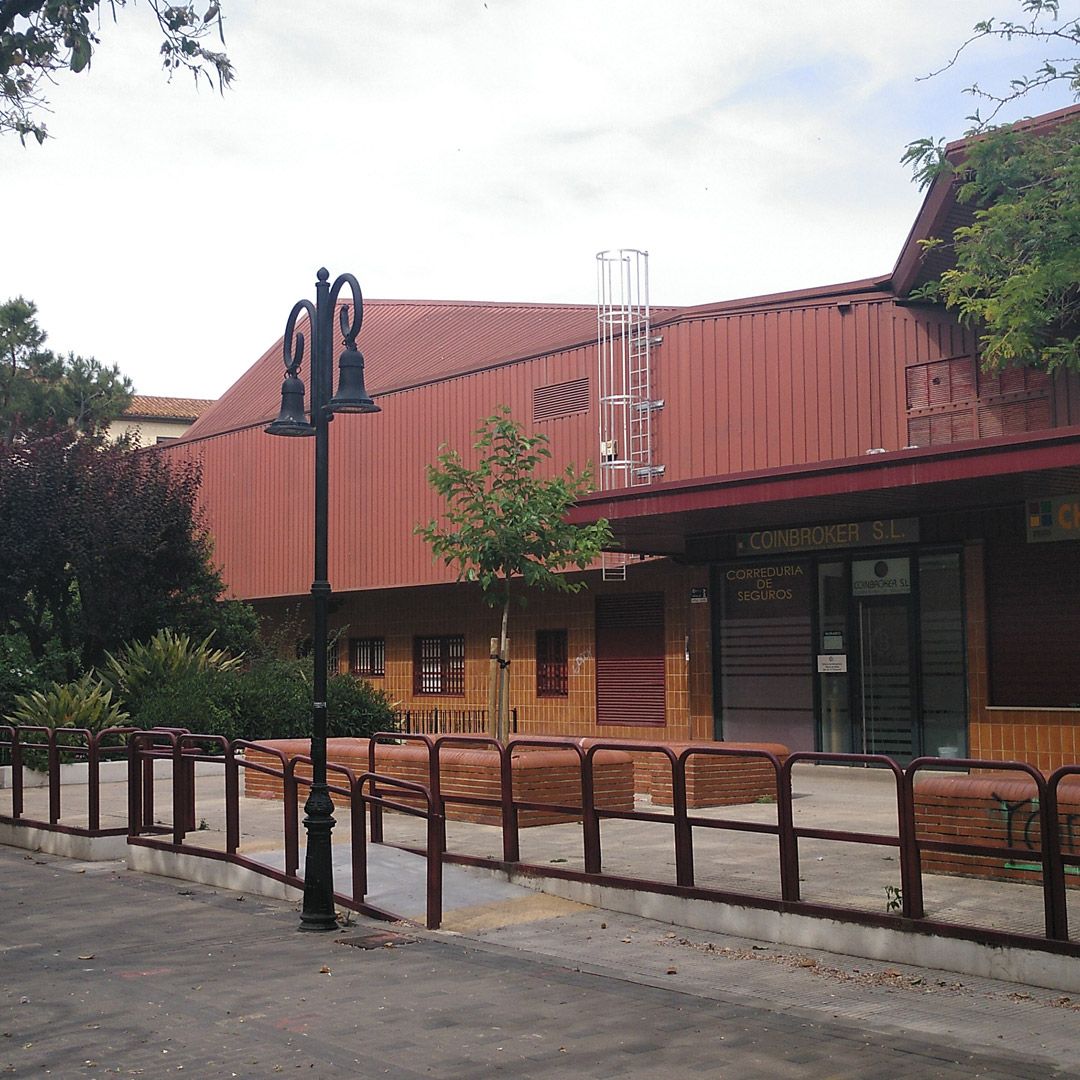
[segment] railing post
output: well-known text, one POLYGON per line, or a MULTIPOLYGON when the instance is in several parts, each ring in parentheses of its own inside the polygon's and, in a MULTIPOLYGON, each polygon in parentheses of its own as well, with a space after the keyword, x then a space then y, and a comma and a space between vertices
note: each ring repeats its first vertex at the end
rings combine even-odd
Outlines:
POLYGON ((584 869, 586 873, 595 874, 601 873, 602 864, 600 826, 595 804, 593 765, 593 756, 594 748, 590 747, 581 759, 581 783, 584 869))
POLYGON ((188 817, 186 793, 184 780, 181 774, 182 766, 182 746, 178 735, 174 734, 170 736, 172 740, 172 802, 173 824, 173 844, 182 845, 187 831, 186 826, 188 817))
POLYGON ((229 854, 235 854, 239 851, 240 841, 239 766, 231 741, 224 739, 225 796, 226 808, 226 849, 229 854))
POLYGON ((434 801, 429 801, 428 806, 427 850, 427 872, 426 876, 427 896, 427 905, 426 920, 428 929, 439 929, 441 925, 443 901, 442 891, 443 869, 443 857, 445 850, 445 820, 441 812, 436 813, 434 801))
POLYGON ((668 750, 671 765, 676 873, 676 881, 679 886, 693 887, 695 878, 692 833, 688 820, 686 784, 686 758, 693 751, 687 750, 677 756, 668 750))
POLYGON ((776 773, 777 791, 777 822, 780 870, 781 894, 783 901, 798 902, 800 898, 798 841, 793 822, 790 757, 776 773))
POLYGON ((148 752, 142 760, 142 783, 141 787, 143 799, 142 816, 144 826, 153 826, 155 815, 155 797, 154 776, 155 764, 154 743, 152 738, 148 746, 148 752))
POLYGON ((446 851, 446 841, 445 809, 441 791, 441 771, 440 752, 441 742, 437 739, 428 738, 427 742, 429 758, 429 790, 431 794, 432 813, 438 817, 438 846, 440 851, 446 851))
POLYGON ((59 752, 57 740, 57 730, 53 728, 48 730, 47 737, 49 804, 49 814, 50 824, 58 824, 61 813, 60 797, 61 798, 59 769, 60 763, 59 752))
POLYGON ((87 793, 88 825, 89 830, 96 831, 100 828, 100 762, 99 755, 101 734, 90 732, 87 744, 87 773, 88 789, 87 793))
POLYGON ((374 795, 375 781, 371 773, 352 781, 351 796, 351 847, 353 902, 362 903, 368 891, 367 870, 367 825, 366 820, 367 810, 363 793, 364 783, 370 779, 374 795))
MULTIPOLYGON (((373 798, 370 804, 371 843, 383 844, 383 810, 381 804, 373 798)), ((377 772, 376 761, 377 733, 369 740, 368 751, 369 756, 368 771, 373 774, 377 772)), ((377 782, 372 780, 372 795, 378 795, 377 782)), ((406 715, 409 719, 409 729, 411 733, 411 712, 406 710, 406 715)))
POLYGON ((285 875, 292 877, 297 877, 299 865, 299 828, 298 805, 298 785, 295 777, 296 757, 282 763, 283 807, 284 818, 283 825, 285 848, 285 875))
POLYGON ((925 914, 921 861, 917 823, 914 804, 914 776, 919 767, 917 763, 912 763, 904 773, 898 792, 899 853, 901 877, 901 910, 905 918, 922 919, 925 914))
POLYGON ((143 830, 143 819, 142 814, 144 803, 142 788, 143 772, 140 761, 140 733, 134 733, 128 738, 128 836, 139 836, 143 830))
POLYGON ((17 819, 22 816, 24 805, 24 781, 22 755, 18 727, 13 725, 12 732, 11 758, 12 762, 12 818, 17 819))
POLYGON ((520 860, 520 850, 517 806, 514 799, 513 788, 513 765, 510 747, 501 744, 498 749, 500 764, 500 784, 503 850, 503 861, 514 864, 520 860))
POLYGON ((1065 772, 1059 768, 1047 781, 1040 804, 1041 818, 1041 843, 1043 862, 1043 882, 1046 937, 1056 940, 1068 941, 1068 916, 1065 877, 1060 838, 1060 823, 1058 805, 1058 785, 1065 772))

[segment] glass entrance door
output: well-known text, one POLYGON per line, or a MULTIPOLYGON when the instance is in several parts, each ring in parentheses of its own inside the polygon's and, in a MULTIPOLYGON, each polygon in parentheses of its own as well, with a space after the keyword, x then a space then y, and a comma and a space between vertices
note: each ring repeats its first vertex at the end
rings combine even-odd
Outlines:
POLYGON ((855 598, 858 635, 858 669, 856 673, 856 739, 861 741, 861 753, 885 754, 903 761, 911 759, 918 752, 913 695, 914 684, 910 594, 855 598))

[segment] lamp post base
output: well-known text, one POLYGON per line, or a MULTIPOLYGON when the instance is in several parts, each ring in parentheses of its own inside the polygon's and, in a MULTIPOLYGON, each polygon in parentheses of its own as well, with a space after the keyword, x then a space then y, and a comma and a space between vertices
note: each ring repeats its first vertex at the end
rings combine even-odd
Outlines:
POLYGON ((299 929, 303 931, 324 932, 338 929, 334 901, 331 835, 335 822, 332 814, 333 804, 326 785, 314 784, 305 807, 304 825, 307 832, 303 905, 299 929))

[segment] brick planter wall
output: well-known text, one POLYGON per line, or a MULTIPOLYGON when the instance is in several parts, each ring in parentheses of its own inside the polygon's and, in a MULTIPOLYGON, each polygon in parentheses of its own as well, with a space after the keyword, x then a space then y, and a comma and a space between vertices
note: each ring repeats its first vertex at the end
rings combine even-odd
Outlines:
MULTIPOLYGON (((686 765, 687 808, 691 809, 776 800, 776 775, 771 763, 760 758, 697 754, 688 759, 686 765)), ((653 804, 665 806, 672 805, 672 771, 669 763, 656 755, 652 755, 650 766, 650 789, 653 804)), ((783 762, 789 754, 788 747, 778 744, 756 744, 724 743, 725 748, 765 750, 774 753, 783 762)), ((684 744, 671 746, 677 754, 686 748, 684 744)))
MULTIPOLYGON (((749 757, 737 758, 720 755, 698 754, 688 758, 686 772, 688 809, 756 802, 760 799, 775 798, 775 774, 770 764, 762 759, 749 757)), ((670 763, 664 755, 655 751, 635 750, 633 740, 625 740, 625 748, 634 760, 634 781, 637 794, 650 796, 656 806, 672 806, 672 779, 670 763)), ((728 742, 722 743, 710 742, 694 743, 666 743, 677 755, 690 746, 714 747, 720 745, 726 749, 770 751, 783 762, 789 754, 789 748, 780 744, 728 742)), ((606 740, 585 738, 580 740, 581 746, 586 747, 606 740)))
MULTIPOLYGON (((924 851, 921 864, 926 872, 1040 884, 1042 875, 1037 855, 1041 848, 1036 790, 1034 782, 1015 773, 1002 773, 997 776, 975 776, 953 777, 925 775, 915 787, 915 813, 919 839, 957 842, 979 846, 997 844, 1025 848, 1033 853, 1030 863, 989 856, 976 856, 924 851)), ((1059 788, 1059 825, 1063 854, 1080 854, 1080 777, 1066 778, 1059 788)), ((1072 888, 1080 888, 1080 875, 1066 867, 1066 884, 1072 888)))
MULTIPOLYGON (((552 802, 567 806, 581 806, 580 777, 577 755, 573 751, 535 748, 512 757, 512 781, 515 800, 526 802, 552 802)), ((440 755, 440 777, 443 796, 467 795, 498 800, 500 796, 499 760, 496 751, 455 748, 444 749, 440 755)), ((601 751, 595 763, 595 799, 598 807, 632 811, 634 804, 633 762, 628 754, 614 751, 601 751)), ((379 744, 376 748, 376 772, 426 785, 428 781, 428 753, 423 746, 379 744)), ((368 769, 368 740, 332 739, 328 741, 328 761, 350 767, 358 774, 368 769)), ((447 819, 497 825, 501 823, 500 806, 473 806, 447 802, 447 819)), ((246 796, 282 799, 282 784, 278 778, 245 769, 245 792, 246 796)), ((580 815, 536 810, 519 811, 519 827, 529 827, 580 820, 580 815)), ((283 740, 267 743, 289 756, 308 753, 308 740, 283 740)), ((247 759, 277 766, 277 760, 272 755, 249 751, 247 759)), ((396 801, 421 803, 421 799, 390 791, 385 794, 396 801)), ((298 766, 297 775, 311 777, 310 766, 298 766)), ((301 803, 306 797, 306 789, 300 789, 301 803)), ((340 808, 341 796, 334 796, 335 802, 340 808)), ((335 783, 332 769, 328 781, 335 783)))

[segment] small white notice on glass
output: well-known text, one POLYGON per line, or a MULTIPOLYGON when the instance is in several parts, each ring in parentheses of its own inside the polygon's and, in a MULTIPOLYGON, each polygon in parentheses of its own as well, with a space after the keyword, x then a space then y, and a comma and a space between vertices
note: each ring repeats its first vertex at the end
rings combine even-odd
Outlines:
POLYGON ((820 673, 847 673, 847 654, 827 654, 823 655, 819 654, 817 657, 817 671, 820 673))

